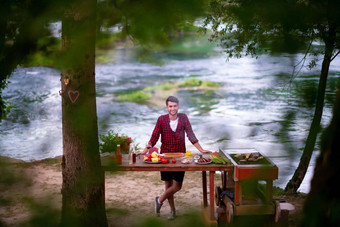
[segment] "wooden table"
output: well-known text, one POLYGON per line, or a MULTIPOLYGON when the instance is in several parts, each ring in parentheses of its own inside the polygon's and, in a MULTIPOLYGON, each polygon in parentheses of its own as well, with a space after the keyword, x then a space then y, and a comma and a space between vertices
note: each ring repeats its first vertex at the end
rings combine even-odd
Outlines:
MULTIPOLYGON (((163 164, 153 164, 145 163, 142 158, 137 157, 137 160, 135 164, 129 164, 127 159, 127 155, 123 155, 122 164, 118 166, 118 171, 202 171, 202 188, 203 194, 202 211, 209 221, 216 222, 215 211, 215 207, 214 196, 215 192, 214 183, 214 177, 215 171, 221 171, 226 172, 233 171, 234 167, 232 164, 226 165, 217 164, 213 164, 201 165, 193 163, 187 164, 182 164, 179 159, 175 164, 171 163, 163 164), (209 202, 208 204, 207 191, 207 183, 206 174, 207 170, 209 173, 209 202)), ((117 169, 112 158, 108 157, 102 157, 102 166, 105 171, 117 171, 117 169)))

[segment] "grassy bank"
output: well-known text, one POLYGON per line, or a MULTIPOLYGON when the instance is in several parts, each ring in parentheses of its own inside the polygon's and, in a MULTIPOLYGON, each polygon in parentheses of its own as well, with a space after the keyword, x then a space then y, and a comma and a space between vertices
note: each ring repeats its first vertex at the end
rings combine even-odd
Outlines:
POLYGON ((122 94, 118 94, 118 98, 117 101, 124 102, 122 101, 141 103, 149 101, 151 98, 155 97, 160 98, 164 100, 168 95, 173 94, 182 89, 198 89, 203 90, 218 89, 220 86, 220 84, 213 82, 209 81, 205 81, 194 78, 189 78, 184 81, 174 82, 168 82, 158 85, 147 87, 141 90, 133 91, 129 91, 122 94))

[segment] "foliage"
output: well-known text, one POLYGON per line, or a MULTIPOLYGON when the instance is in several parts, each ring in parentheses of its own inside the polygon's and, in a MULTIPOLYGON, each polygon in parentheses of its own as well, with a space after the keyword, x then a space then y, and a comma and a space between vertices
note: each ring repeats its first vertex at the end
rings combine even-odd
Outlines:
POLYGON ((116 45, 117 42, 122 41, 122 33, 120 32, 113 32, 105 31, 101 31, 96 33, 96 49, 109 49, 116 45))
MULTIPOLYGON (((279 0, 275 1, 267 0, 260 1, 254 0, 240 1, 242 0, 211 0, 209 15, 206 18, 202 31, 206 33, 208 25, 212 25, 212 31, 211 40, 217 40, 225 50, 229 57, 241 57, 244 55, 258 56, 262 50, 273 53, 280 52, 294 53, 305 48, 305 56, 295 67, 300 65, 304 66, 308 54, 313 58, 308 64, 309 68, 315 67, 318 55, 323 54, 323 59, 317 95, 314 115, 299 164, 292 178, 288 183, 285 189, 286 193, 294 193, 298 190, 307 171, 319 132, 323 109, 325 92, 329 68, 332 61, 340 52, 340 14, 337 12, 340 7, 340 2, 335 0, 324 1, 322 0, 279 0), (318 43, 322 42, 322 45, 313 45, 314 42, 318 43)), ((293 76, 296 74, 294 67, 293 76)))
POLYGON ((153 92, 157 90, 163 90, 165 91, 170 90, 178 87, 175 85, 177 84, 169 82, 165 82, 165 83, 158 85, 157 85, 150 87, 146 88, 147 91, 151 91, 153 92))
MULTIPOLYGON (((271 0, 258 1, 254 0, 245 1, 233 0, 211 0, 209 15, 206 17, 202 31, 206 33, 208 25, 211 25, 212 31, 211 40, 215 40, 219 42, 229 57, 242 57, 242 55, 247 55, 256 56, 263 51, 274 53, 281 52, 295 53, 304 49, 314 55, 320 54, 320 48, 312 45, 313 42, 327 39, 327 33, 329 27, 328 21, 338 24, 340 19, 339 15, 335 9, 339 8, 339 1, 329 1, 325 2, 320 0, 303 1, 299 0, 292 1, 288 0, 271 1, 271 0)), ((335 45, 339 48, 340 41, 339 37, 335 45)))
POLYGON ((151 63, 157 65, 163 65, 167 59, 164 59, 163 53, 170 53, 170 58, 173 56, 188 58, 187 57, 193 58, 213 55, 218 52, 215 50, 216 44, 208 41, 208 35, 201 35, 197 32, 200 28, 190 23, 186 23, 185 25, 179 27, 177 31, 169 36, 168 45, 161 45, 153 42, 152 45, 145 44, 139 45, 134 45, 134 44, 129 37, 124 37, 122 32, 120 30, 116 31, 111 30, 98 32, 96 43, 96 61, 100 63, 105 63, 114 61, 112 54, 115 50, 122 48, 132 50, 132 56, 136 58, 138 62, 142 62, 151 63))
MULTIPOLYGON (((3 0, 1 4, 0 11, 1 15, 0 24, 1 29, 0 40, 0 89, 3 89, 12 71, 32 53, 38 50, 38 38, 50 36, 47 23, 58 20, 62 20, 63 35, 62 46, 62 57, 57 59, 63 75, 73 75, 77 84, 69 84, 73 88, 77 88, 76 85, 86 85, 81 88, 88 91, 82 93, 82 100, 76 104, 70 106, 63 100, 63 126, 66 130, 63 138, 68 138, 64 147, 64 155, 62 169, 63 175, 62 198, 62 225, 80 225, 96 223, 97 226, 107 226, 103 188, 103 173, 100 167, 97 132, 96 121, 97 117, 95 109, 94 50, 95 45, 94 36, 95 22, 106 22, 110 26, 119 24, 123 26, 122 30, 126 35, 130 35, 134 40, 138 39, 142 43, 166 43, 168 37, 171 32, 177 29, 175 25, 194 17, 200 16, 203 11, 202 1, 192 0, 184 1, 180 0, 164 1, 160 4, 157 0, 137 1, 133 0, 119 1, 98 1, 110 7, 97 7, 103 9, 108 9, 105 20, 101 18, 93 18, 94 14, 102 16, 101 12, 96 12, 96 1, 90 0, 85 1, 35 0, 3 0), (85 126, 80 128, 75 126, 84 119, 84 115, 88 120, 85 126), (78 112, 82 113, 83 117, 79 118, 78 112)), ((1 101, 1 118, 3 115, 3 102, 1 101)), ((40 217, 33 222, 37 225, 40 221, 40 217)), ((110 140, 115 138, 113 131, 110 140)))
POLYGON ((25 0, 12 1, 10 0, 2 0, 0 10, 0 25, 1 29, 0 36, 0 112, 0 122, 5 116, 8 111, 7 105, 10 105, 3 100, 2 90, 7 86, 7 80, 14 69, 19 65, 26 61, 28 56, 36 51, 42 51, 41 47, 46 47, 47 43, 42 41, 42 37, 49 37, 50 35, 47 24, 53 21, 57 18, 61 18, 61 10, 62 6, 67 7, 67 1, 51 0, 52 1, 36 0, 29 1, 25 0))
POLYGON ((193 21, 197 17, 202 16, 204 13, 205 0, 190 0, 184 1, 180 0, 164 1, 160 5, 158 0, 149 0, 141 1, 128 0, 124 1, 115 1, 113 5, 110 1, 100 1, 98 4, 98 21, 105 27, 110 27, 118 25, 122 28, 122 34, 131 38, 136 42, 143 44, 158 44, 163 45, 168 44, 171 37, 174 34, 189 21, 193 21))
MULTIPOLYGON (((9 0, 2 0, 0 10, 0 26, 1 28, 0 37, 0 121, 4 118, 9 110, 6 106, 10 105, 3 100, 2 90, 6 87, 8 78, 18 65, 47 65, 59 68, 63 68, 64 64, 77 60, 76 52, 67 57, 57 49, 55 48, 60 40, 56 40, 52 37, 48 25, 52 22, 61 21, 66 9, 70 9, 74 1, 62 0, 53 0, 49 1, 41 0, 34 0, 30 1, 24 0, 13 1, 9 0)), ((206 0, 194 0, 182 1, 183 0, 163 1, 161 5, 157 0, 149 0, 141 2, 132 0, 116 1, 103 0, 98 2, 96 7, 97 13, 96 24, 97 22, 97 48, 101 49, 109 47, 113 45, 121 39, 130 38, 135 44, 139 44, 152 46, 155 44, 163 45, 168 44, 170 40, 174 38, 173 34, 177 33, 181 30, 187 29, 186 24, 192 24, 195 18, 203 15, 206 2, 206 0), (109 37, 108 36, 107 30, 114 27, 118 28, 121 32, 109 37)))
POLYGON ((311 187, 303 207, 304 214, 301 226, 319 226, 323 225, 328 226, 337 226, 340 222, 339 216, 337 214, 340 209, 340 195, 337 189, 336 190, 340 172, 340 168, 338 160, 340 159, 340 142, 339 138, 340 134, 340 83, 339 81, 333 110, 332 119, 327 127, 323 132, 321 138, 321 146, 320 153, 316 161, 312 180, 311 181, 311 187))
POLYGON ((61 40, 60 38, 50 37, 44 37, 37 40, 37 48, 33 53, 28 56, 27 57, 25 61, 23 61, 21 65, 26 67, 43 66, 58 68, 58 62, 57 60, 60 55, 61 40))
POLYGON ((202 81, 195 78, 190 78, 192 79, 187 79, 183 82, 182 82, 177 86, 182 87, 200 87, 202 83, 202 81))
POLYGON ((191 79, 186 79, 184 82, 180 82, 178 85, 178 87, 192 87, 211 88, 216 88, 220 86, 219 84, 211 81, 204 81, 194 78, 189 78, 191 79))
POLYGON ((101 135, 99 136, 102 142, 99 145, 99 149, 101 153, 107 153, 105 152, 111 153, 115 153, 117 149, 117 145, 120 145, 121 147, 121 152, 124 153, 128 153, 128 149, 127 149, 132 141, 131 137, 128 137, 128 136, 124 134, 120 134, 113 131, 114 130, 109 130, 107 133, 107 135, 101 135))
POLYGON ((119 101, 130 101, 132 100, 136 102, 142 102, 147 100, 151 98, 151 93, 149 93, 145 91, 133 91, 135 92, 126 93, 128 94, 123 94, 119 95, 119 101))

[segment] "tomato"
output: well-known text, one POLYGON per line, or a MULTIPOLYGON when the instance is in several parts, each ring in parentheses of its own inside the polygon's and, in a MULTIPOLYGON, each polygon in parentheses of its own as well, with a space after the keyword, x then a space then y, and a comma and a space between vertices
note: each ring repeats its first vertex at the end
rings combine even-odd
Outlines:
POLYGON ((161 162, 163 164, 164 164, 168 163, 166 159, 162 159, 161 162))
POLYGON ((153 155, 149 154, 146 156, 150 159, 153 157, 151 156, 153 155))
POLYGON ((176 163, 176 159, 172 159, 172 163, 176 163))
POLYGON ((214 152, 210 155, 212 156, 216 156, 221 157, 221 156, 218 152, 214 152))

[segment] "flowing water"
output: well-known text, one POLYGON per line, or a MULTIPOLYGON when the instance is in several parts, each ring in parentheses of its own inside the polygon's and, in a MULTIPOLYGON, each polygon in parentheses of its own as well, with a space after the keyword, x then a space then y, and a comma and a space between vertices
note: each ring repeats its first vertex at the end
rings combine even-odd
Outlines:
MULTIPOLYGON (((203 148, 215 151, 219 148, 255 148, 271 158, 279 168, 279 179, 273 183, 283 188, 297 167, 314 111, 314 101, 318 80, 320 67, 310 70, 303 67, 298 75, 292 75, 294 66, 304 55, 285 55, 275 56, 263 55, 256 59, 248 57, 227 60, 224 55, 202 56, 193 56, 159 55, 166 63, 161 66, 136 62, 126 50, 115 54, 115 62, 96 66, 97 105, 99 134, 104 134, 110 129, 129 135, 142 147, 149 139, 158 116, 166 113, 164 105, 150 105, 115 101, 117 94, 167 82, 179 82, 191 77, 220 83, 221 87, 216 90, 180 90, 175 94, 180 100, 180 111, 188 115, 195 133, 203 148)), ((54 69, 42 67, 19 68, 12 74, 8 88, 4 92, 4 96, 14 105, 8 117, 0 123, 0 155, 26 160, 37 160, 62 155, 61 98, 58 93, 60 89, 60 72, 54 69)), ((332 104, 337 80, 340 74, 340 63, 337 58, 331 65, 322 125, 326 126, 330 120, 332 104)), ((315 158, 319 150, 318 144, 307 176, 300 188, 301 192, 308 192, 315 158)), ((196 151, 187 139, 187 150, 196 151)), ((160 147, 160 141, 156 146, 160 147)))

